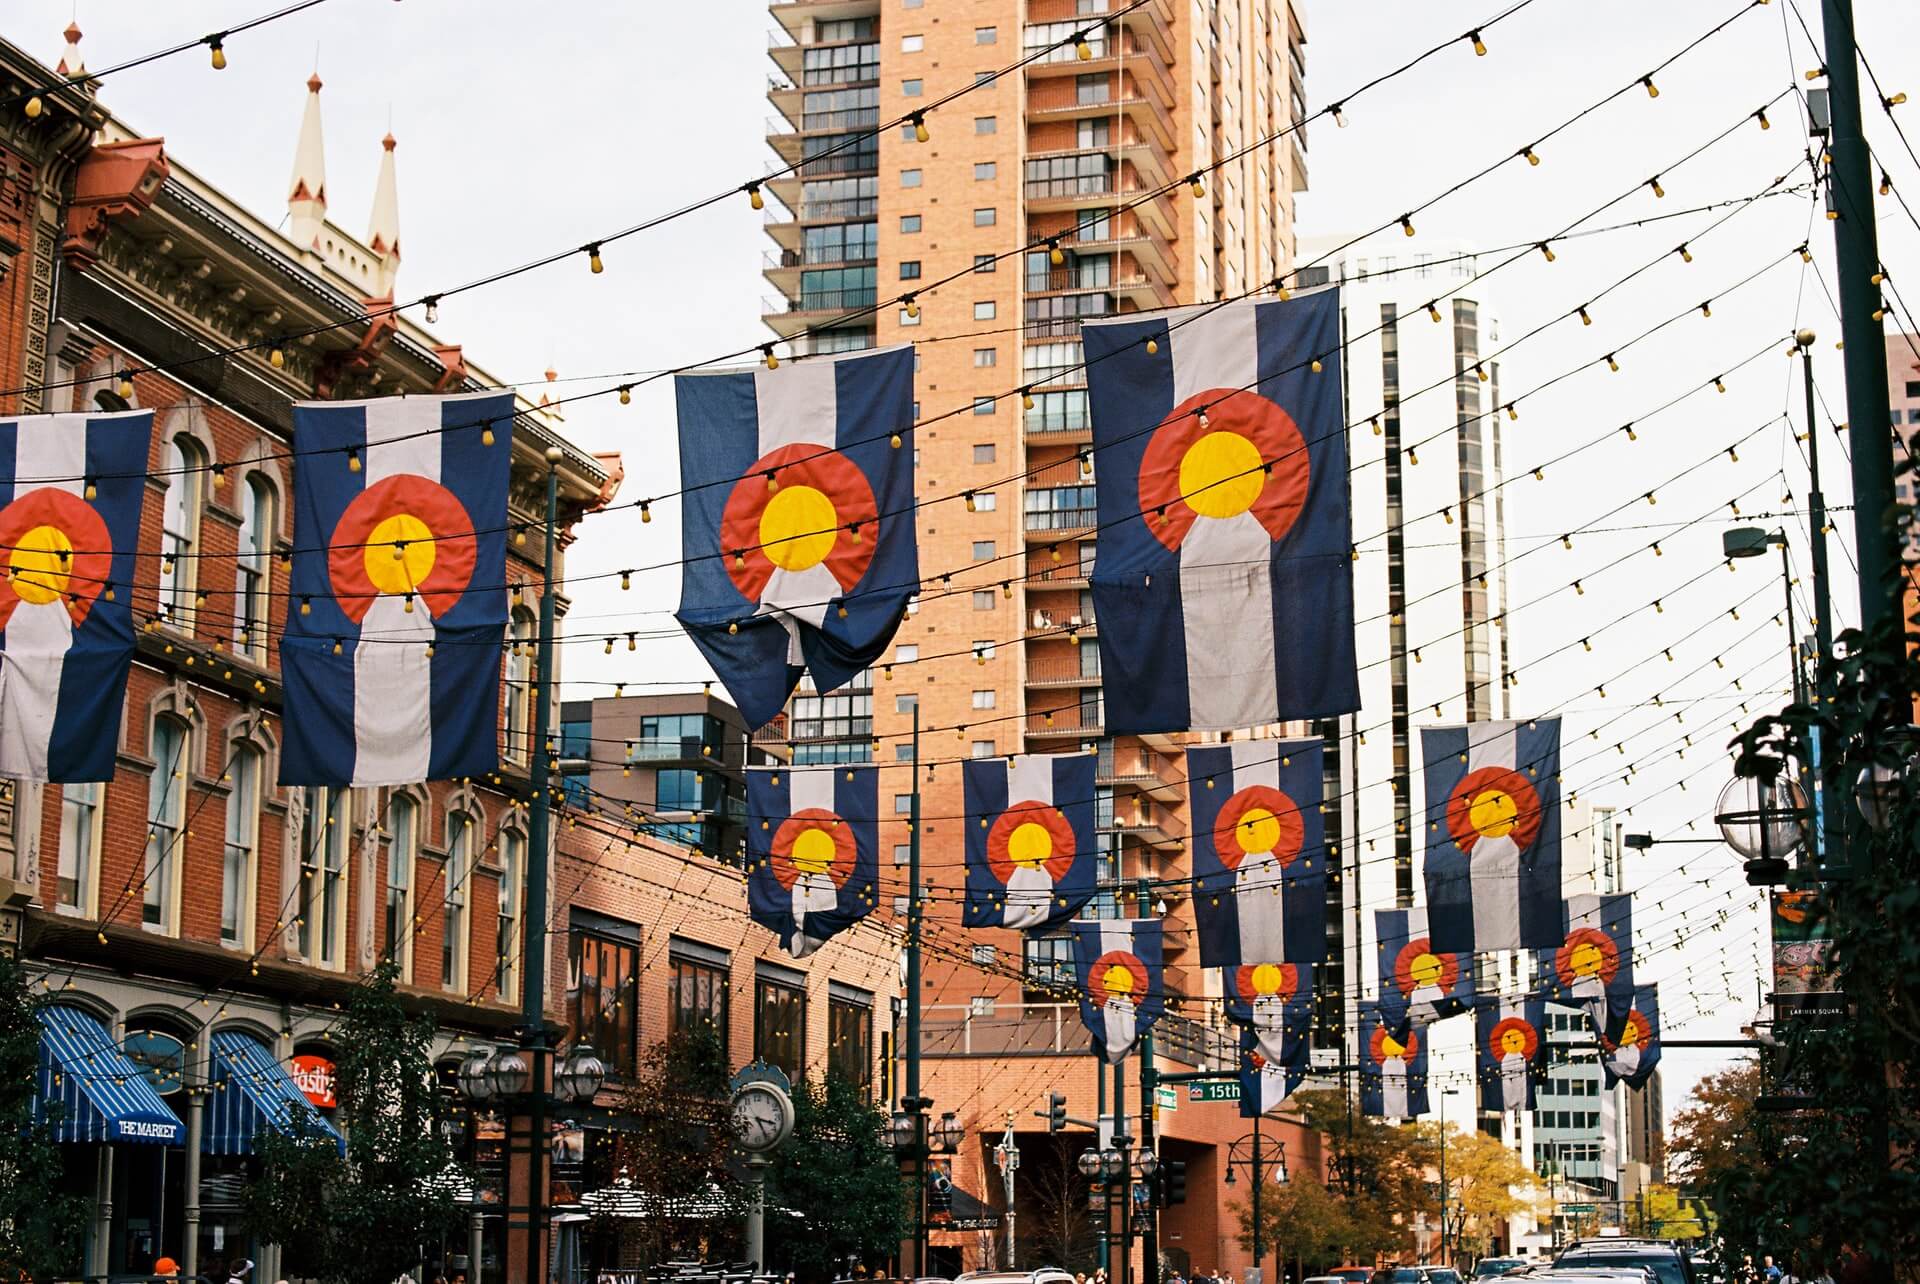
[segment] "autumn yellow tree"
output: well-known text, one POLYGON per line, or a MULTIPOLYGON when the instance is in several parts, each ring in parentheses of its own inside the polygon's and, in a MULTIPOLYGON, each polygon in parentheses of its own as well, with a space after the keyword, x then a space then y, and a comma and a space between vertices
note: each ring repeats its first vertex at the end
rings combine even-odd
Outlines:
MULTIPOLYGON (((1534 1172, 1496 1138, 1448 1125, 1444 1137, 1444 1164, 1447 1193, 1453 1201, 1454 1247, 1477 1254, 1487 1249, 1499 1224, 1514 1216, 1541 1210, 1541 1197, 1534 1172)), ((1438 1123, 1421 1123, 1427 1150, 1438 1157, 1443 1135, 1438 1123)), ((1434 1177, 1437 1189, 1439 1175, 1437 1163, 1434 1177)))

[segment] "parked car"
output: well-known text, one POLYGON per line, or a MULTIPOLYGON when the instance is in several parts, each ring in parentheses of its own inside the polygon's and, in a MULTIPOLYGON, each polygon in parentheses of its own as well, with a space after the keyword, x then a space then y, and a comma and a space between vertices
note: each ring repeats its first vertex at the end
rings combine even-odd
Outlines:
POLYGON ((1074 1276, 1063 1269, 1047 1267, 1028 1271, 976 1271, 963 1273, 954 1279, 953 1284, 1074 1284, 1074 1276))
POLYGON ((1475 1266, 1473 1278, 1477 1280, 1499 1277, 1524 1268, 1529 1264, 1526 1258, 1514 1256, 1493 1256, 1481 1259, 1475 1266))
POLYGON ((1695 1284, 1688 1260, 1673 1243, 1661 1240, 1608 1237, 1577 1241, 1563 1250, 1553 1263, 1556 1271, 1573 1269, 1650 1267, 1659 1284, 1695 1284))
POLYGON ((1344 1264, 1333 1268, 1327 1274, 1343 1281, 1347 1284, 1367 1284, 1374 1273, 1374 1268, 1352 1264, 1344 1264))

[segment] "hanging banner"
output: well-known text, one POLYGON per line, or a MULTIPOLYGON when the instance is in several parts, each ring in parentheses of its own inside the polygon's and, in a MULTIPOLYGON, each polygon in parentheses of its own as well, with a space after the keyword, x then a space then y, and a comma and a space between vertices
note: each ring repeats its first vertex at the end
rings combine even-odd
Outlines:
POLYGON ((1623 1080, 1635 1089, 1641 1088, 1651 1076, 1661 1057, 1661 1029, 1656 985, 1643 985, 1636 988, 1617 1035, 1601 1035, 1602 1063, 1608 1088, 1623 1080))
POLYGON ((1340 296, 1330 288, 1287 301, 1240 301, 1160 312, 1143 319, 1086 320, 1082 325, 1097 472, 1100 552, 1091 583, 1098 618, 1108 734, 1240 728, 1349 713, 1359 708, 1353 617, 1346 449, 1340 374, 1340 296))
POLYGON ((971 760, 962 764, 966 845, 966 894, 962 923, 969 928, 997 927, 1041 931, 1071 920, 1094 895, 1098 860, 1095 825, 1095 756, 1082 753, 971 760))
POLYGON ((1553 1002, 1585 1011, 1596 1035, 1615 1030, 1634 994, 1632 911, 1632 895, 1620 894, 1579 894, 1566 899, 1567 927, 1561 944, 1556 949, 1541 952, 1538 959, 1539 992, 1553 1002))
POLYGON ((1541 998, 1508 999, 1491 997, 1476 1010, 1476 1059, 1482 1111, 1532 1110, 1538 1081, 1544 1077, 1548 1052, 1546 1001, 1541 998))
POLYGON ((1525 721, 1495 721, 1421 729, 1427 819, 1425 872, 1430 938, 1436 950, 1464 954, 1504 949, 1550 949, 1563 944, 1559 770, 1560 720, 1545 718, 1525 721))
POLYGON ((1281 1062, 1268 1057, 1255 1031, 1243 1029, 1241 1036, 1238 1093, 1241 1117, 1254 1118, 1279 1110, 1303 1082, 1308 1069, 1304 1056, 1292 1062, 1281 1062))
POLYGON ((1201 964, 1231 968, 1250 961, 1322 962, 1326 957, 1326 875, 1329 859, 1322 814, 1322 741, 1316 740, 1252 741, 1187 749, 1195 902, 1201 964))
POLYGON ((1073 922, 1075 969, 1083 1020, 1092 1035, 1095 1053, 1109 1064, 1121 1062, 1164 1012, 1163 925, 1159 919, 1079 921, 1073 922))
POLYGON ((1380 998, 1384 1008, 1405 1010, 1403 1019, 1424 1025, 1471 1009, 1476 991, 1473 956, 1436 951, 1431 943, 1425 907, 1375 911, 1380 998))
POLYGON ((1267 962, 1222 969, 1226 1016, 1249 1033, 1257 1050, 1269 1062, 1290 1067, 1307 1063, 1313 1004, 1313 964, 1267 962))
POLYGON ((1378 1002, 1365 1000, 1359 1004, 1360 1090, 1363 1115, 1393 1119, 1412 1119, 1429 1112, 1426 1033, 1420 1026, 1395 1027, 1392 1014, 1383 1013, 1378 1002))
POLYGON ((824 942, 870 914, 878 901, 878 768, 871 765, 750 768, 747 772, 749 909, 752 920, 776 933, 790 956, 804 958, 824 942))

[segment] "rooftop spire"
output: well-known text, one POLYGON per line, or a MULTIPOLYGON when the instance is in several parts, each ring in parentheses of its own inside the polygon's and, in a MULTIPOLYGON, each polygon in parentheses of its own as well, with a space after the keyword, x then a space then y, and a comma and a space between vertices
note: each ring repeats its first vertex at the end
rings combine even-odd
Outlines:
POLYGON ((301 248, 312 248, 317 242, 326 214, 325 167, 319 96, 322 83, 316 72, 307 81, 308 92, 297 147, 288 201, 291 237, 301 248))
POLYGON ((56 68, 57 73, 63 77, 74 78, 85 74, 86 69, 81 56, 79 44, 83 34, 75 22, 70 22, 64 33, 67 43, 62 57, 56 68))
POLYGON ((389 132, 383 139, 383 155, 378 176, 368 237, 368 246, 380 258, 378 275, 379 295, 390 295, 399 267, 401 258, 394 136, 389 132))

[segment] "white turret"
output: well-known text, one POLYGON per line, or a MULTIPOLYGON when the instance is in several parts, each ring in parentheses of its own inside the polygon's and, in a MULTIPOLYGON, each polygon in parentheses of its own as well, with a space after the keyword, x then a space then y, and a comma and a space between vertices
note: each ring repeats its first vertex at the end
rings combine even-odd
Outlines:
POLYGON ((307 82, 308 92, 296 153, 288 201, 291 238, 303 249, 316 247, 326 215, 325 167, 319 96, 322 83, 316 72, 307 82))
POLYGON ((396 140, 389 132, 383 139, 384 151, 377 181, 367 245, 378 258, 377 280, 379 296, 390 297, 401 261, 395 154, 396 140))

